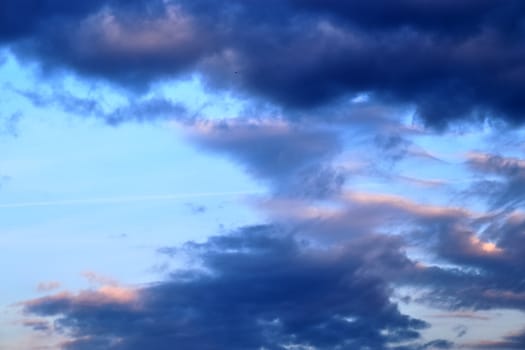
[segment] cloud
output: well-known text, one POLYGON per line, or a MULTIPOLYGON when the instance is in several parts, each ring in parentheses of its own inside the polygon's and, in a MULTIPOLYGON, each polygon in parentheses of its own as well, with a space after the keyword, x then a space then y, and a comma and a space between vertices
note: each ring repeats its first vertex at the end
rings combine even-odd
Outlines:
POLYGON ((437 261, 437 265, 422 265, 412 271, 403 283, 415 285, 427 291, 417 300, 450 310, 480 310, 500 308, 525 310, 525 284, 518 282, 524 280, 523 268, 525 264, 523 248, 525 217, 521 212, 512 212, 478 216, 466 214, 459 216, 446 218, 437 216, 426 220, 426 224, 419 227, 414 231, 415 244, 426 251, 428 261, 437 261))
POLYGON ((420 349, 449 349, 453 348, 453 343, 449 341, 445 340, 435 340, 430 342, 429 342, 420 347, 422 348, 420 349))
POLYGON ((14 137, 18 136, 18 127, 21 117, 22 116, 20 112, 15 112, 17 113, 13 113, 8 116, 0 116, 0 136, 6 136, 4 135, 14 136, 14 137))
POLYGON ((53 329, 51 323, 45 320, 33 319, 27 319, 22 322, 23 326, 30 328, 36 331, 47 332, 51 331, 53 329))
POLYGON ((40 292, 48 292, 57 289, 61 287, 61 283, 57 281, 50 281, 46 282, 42 282, 38 284, 37 289, 40 292))
POLYGON ((50 68, 66 68, 87 76, 123 83, 127 86, 143 87, 153 82, 199 71, 211 85, 223 88, 233 88, 243 94, 258 96, 282 106, 302 109, 329 104, 341 98, 367 93, 369 97, 388 103, 414 105, 420 118, 433 125, 441 126, 458 119, 497 116, 511 123, 521 123, 525 106, 520 96, 525 79, 519 22, 525 8, 520 1, 473 0, 421 2, 406 0, 393 4, 384 0, 375 0, 365 5, 356 0, 341 3, 334 1, 231 1, 227 5, 218 7, 208 0, 140 1, 129 2, 101 0, 75 5, 56 0, 43 5, 27 0, 22 5, 9 1, 4 2, 0 11, 5 17, 0 28, 0 37, 21 57, 29 57, 50 68))
POLYGON ((469 312, 454 312, 450 313, 444 313, 433 315, 430 317, 437 318, 443 318, 464 319, 483 320, 490 320, 490 317, 481 315, 477 314, 479 313, 469 312))
POLYGON ((119 125, 125 122, 150 122, 160 119, 168 119, 183 120, 190 119, 189 114, 184 105, 180 103, 176 103, 164 98, 155 97, 144 99, 129 99, 125 104, 111 108, 104 103, 104 99, 100 96, 89 96, 79 97, 69 92, 64 88, 59 88, 55 87, 51 93, 46 94, 39 91, 25 91, 13 89, 15 92, 29 100, 33 105, 39 108, 46 107, 57 107, 63 111, 79 117, 93 117, 98 118, 110 125, 115 126, 119 125))
POLYGON ((27 309, 33 310, 36 314, 40 313, 44 315, 47 313, 53 313, 53 310, 59 310, 65 308, 73 308, 79 305, 84 305, 90 307, 113 305, 127 305, 137 300, 137 294, 135 290, 128 288, 112 285, 106 285, 94 290, 83 291, 76 294, 64 292, 40 298, 25 302, 24 304, 27 309))
POLYGON ((456 333, 456 337, 459 338, 463 337, 464 336, 468 333, 468 327, 464 325, 458 325, 453 328, 453 329, 456 333))
MULTIPOLYGON (((55 89, 49 94, 17 90, 37 107, 58 107, 71 114, 98 118, 113 126, 129 120, 141 122, 173 117, 193 145, 229 158, 271 189, 271 197, 256 203, 275 225, 243 228, 234 234, 214 237, 203 243, 189 243, 183 248, 198 260, 199 266, 174 272, 166 281, 130 288, 88 273, 93 288, 85 291, 56 293, 24 303, 26 313, 56 319, 56 329, 71 336, 63 349, 263 349, 282 350, 295 346, 302 349, 446 349, 455 346, 446 340, 419 340, 419 332, 429 324, 401 313, 390 297, 397 286, 417 287, 419 296, 412 299, 452 311, 466 319, 472 310, 502 308, 525 310, 524 237, 525 217, 519 209, 525 195, 525 163, 522 159, 481 152, 469 154, 466 165, 480 180, 470 191, 488 201, 491 212, 476 212, 453 205, 429 205, 395 194, 358 192, 350 188, 351 165, 369 157, 360 174, 437 189, 444 181, 394 174, 380 164, 422 159, 441 161, 415 142, 425 130, 400 122, 410 116, 440 129, 453 122, 498 117, 511 124, 522 124, 525 110, 522 93, 525 82, 521 20, 525 7, 520 1, 472 0, 389 1, 281 0, 233 0, 219 7, 210 0, 98 0, 83 4, 52 0, 44 2, 7 0, 0 4, 0 41, 22 61, 37 62, 43 73, 72 72, 84 79, 110 82, 135 92, 127 103, 111 110, 96 96, 77 96, 64 89, 55 89), (201 115, 189 116, 187 106, 161 97, 150 97, 156 83, 197 76, 206 88, 232 91, 260 113, 259 104, 278 112, 267 118, 248 112, 239 118, 203 120, 201 115), (420 261, 406 254, 407 249, 420 254, 420 261), (360 153, 355 159, 344 150, 360 153)), ((244 192, 117 197, 0 204, 0 208, 160 200, 248 194, 244 192)), ((502 348, 522 346, 518 336, 491 343, 502 348)), ((45 323, 27 322, 29 328, 45 330, 45 323)), ((49 284, 40 289, 48 292, 56 286, 49 284)), ((459 327, 456 331, 459 338, 467 331, 459 327)), ((165 248, 167 254, 181 250, 165 248)))
MULTIPOLYGON (((351 244, 358 248, 360 239, 367 238, 381 243, 383 236, 395 237, 416 252, 418 260, 411 256, 409 262, 392 270, 384 270, 371 259, 368 266, 397 285, 414 287, 422 293, 416 300, 439 308, 462 311, 501 308, 525 310, 525 284, 517 282, 525 279, 523 268, 525 264, 524 239, 525 215, 518 211, 498 213, 478 213, 460 208, 423 204, 398 196, 373 193, 344 192, 337 201, 329 204, 313 203, 290 199, 272 199, 259 202, 259 207, 269 214, 270 219, 293 228, 318 243, 332 245, 351 244)), ((376 256, 369 247, 362 250, 369 250, 370 256, 376 256)))
MULTIPOLYGON (((168 349, 176 348, 193 349, 284 349, 290 346, 311 347, 318 349, 411 349, 444 348, 445 342, 418 344, 419 330, 428 326, 425 322, 403 315, 389 298, 391 291, 388 284, 369 265, 371 248, 378 253, 374 255, 374 264, 392 268, 394 261, 401 266, 409 264, 396 241, 386 237, 379 239, 368 239, 333 250, 313 246, 286 233, 274 226, 245 227, 229 235, 212 237, 204 243, 187 243, 183 249, 198 258, 199 263, 192 269, 175 271, 168 280, 130 290, 100 290, 58 294, 24 302, 25 312, 32 315, 56 317, 56 325, 72 337, 64 349, 141 349, 145 348, 168 349), (394 345, 409 342, 410 346, 394 345)), ((165 253, 180 252, 180 248, 164 248, 165 253)))
POLYGON ((337 132, 326 127, 315 125, 294 124, 278 118, 271 119, 235 119, 215 121, 199 121, 184 127, 190 140, 202 148, 210 151, 223 153, 237 161, 243 166, 257 179, 269 183, 277 192, 292 195, 311 197, 324 197, 332 195, 340 191, 345 179, 344 172, 336 168, 331 162, 340 151, 342 146, 337 132))
POLYGON ((488 349, 501 350, 518 349, 522 349, 525 345, 525 332, 517 332, 513 334, 506 335, 502 340, 496 341, 482 341, 475 343, 469 344, 472 348, 477 349, 488 349))
POLYGON ((35 35, 44 23, 54 20, 60 21, 60 17, 72 19, 78 19, 87 14, 98 9, 104 4, 103 0, 99 1, 95 0, 85 4, 72 4, 67 1, 55 0, 49 1, 44 4, 32 0, 14 1, 8 0, 3 2, 0 8, 1 19, 0 32, 0 39, 7 41, 35 35))
POLYGON ((83 271, 82 275, 89 283, 97 285, 103 285, 114 286, 118 285, 118 282, 114 279, 110 277, 102 275, 92 271, 83 271))
POLYGON ((495 208, 500 208, 508 210, 519 207, 525 200, 525 160, 518 158, 510 157, 506 157, 496 154, 474 152, 468 155, 467 165, 475 172, 484 176, 482 179, 475 183, 470 192, 486 199, 495 208))
POLYGON ((164 201, 201 198, 214 197, 227 197, 259 194, 259 192, 253 191, 238 191, 234 192, 215 192, 187 193, 169 194, 124 196, 108 197, 100 197, 73 199, 50 201, 13 202, 11 203, 0 203, 0 208, 17 208, 36 207, 59 206, 64 206, 85 205, 105 203, 106 204, 113 204, 128 203, 148 201, 164 201))
POLYGON ((254 202, 257 208, 268 214, 270 220, 294 227, 300 227, 301 232, 316 240, 327 242, 343 242, 358 236, 380 234, 398 235, 413 241, 414 245, 424 245, 440 236, 435 232, 431 232, 432 228, 447 225, 472 218, 472 220, 479 215, 462 208, 425 204, 400 196, 388 194, 360 192, 344 190, 331 198, 331 202, 310 202, 295 198, 279 198, 261 199, 254 202))

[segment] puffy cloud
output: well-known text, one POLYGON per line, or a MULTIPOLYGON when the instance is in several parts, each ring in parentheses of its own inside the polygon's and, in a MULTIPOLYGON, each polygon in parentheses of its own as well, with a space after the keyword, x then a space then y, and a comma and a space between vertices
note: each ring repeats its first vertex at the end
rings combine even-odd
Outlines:
MULTIPOLYGON (((315 247, 272 226, 246 227, 231 235, 211 237, 206 243, 188 243, 183 249, 199 258, 199 264, 193 269, 174 272, 169 280, 131 290, 101 290, 59 294, 24 302, 26 313, 57 317, 56 326, 71 336, 71 341, 63 346, 67 349, 141 349, 145 348, 168 349, 176 348, 193 349, 285 349, 291 346, 321 349, 412 349, 445 348, 446 342, 418 344, 419 330, 428 326, 425 322, 403 315, 390 299, 391 290, 388 283, 369 266, 371 261, 391 269, 410 265, 396 239, 386 237, 364 240, 336 249, 315 247), (395 345, 407 341, 413 345, 407 346, 395 345)), ((166 253, 179 252, 180 248, 175 249, 165 248, 166 253)))

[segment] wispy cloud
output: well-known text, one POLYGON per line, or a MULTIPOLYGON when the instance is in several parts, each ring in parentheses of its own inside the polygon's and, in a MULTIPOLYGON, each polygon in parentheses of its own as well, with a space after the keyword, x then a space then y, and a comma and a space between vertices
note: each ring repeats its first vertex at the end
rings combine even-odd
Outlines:
POLYGON ((132 196, 99 197, 75 199, 56 200, 46 201, 32 201, 22 202, 0 203, 0 208, 20 208, 37 207, 60 206, 85 205, 108 204, 120 204, 137 202, 160 201, 173 201, 186 199, 220 197, 233 197, 251 195, 261 194, 261 191, 247 190, 245 191, 217 192, 183 193, 175 194, 138 195, 132 196))

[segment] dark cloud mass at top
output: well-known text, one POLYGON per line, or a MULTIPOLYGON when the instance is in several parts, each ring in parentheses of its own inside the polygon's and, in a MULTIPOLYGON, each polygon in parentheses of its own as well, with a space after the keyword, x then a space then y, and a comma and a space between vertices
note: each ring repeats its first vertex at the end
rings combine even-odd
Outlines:
POLYGON ((1 5, 0 38, 22 57, 31 57, 47 67, 66 67, 84 75, 102 78, 143 88, 153 81, 192 72, 200 72, 214 85, 261 97, 286 107, 303 109, 330 103, 342 97, 364 92, 383 102, 415 105, 420 116, 430 124, 442 126, 453 120, 475 117, 496 116, 512 123, 522 123, 525 106, 522 92, 525 81, 525 53, 522 46, 524 5, 521 1, 472 0, 454 1, 450 0, 356 1, 287 0, 218 2, 206 0, 184 1, 102 1, 78 2, 3 1, 1 5))

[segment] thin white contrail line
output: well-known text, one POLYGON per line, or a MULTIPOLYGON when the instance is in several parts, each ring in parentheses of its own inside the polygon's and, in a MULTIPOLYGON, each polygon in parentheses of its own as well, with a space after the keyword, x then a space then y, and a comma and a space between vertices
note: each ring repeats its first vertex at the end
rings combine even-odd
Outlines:
POLYGON ((50 201, 39 201, 11 203, 0 203, 0 208, 17 208, 32 207, 55 206, 81 205, 86 204, 112 204, 136 202, 149 201, 187 199, 213 197, 226 197, 244 195, 260 194, 263 192, 257 191, 237 191, 233 192, 215 192, 193 193, 170 194, 154 195, 129 196, 111 197, 103 197, 79 199, 58 200, 50 201))

